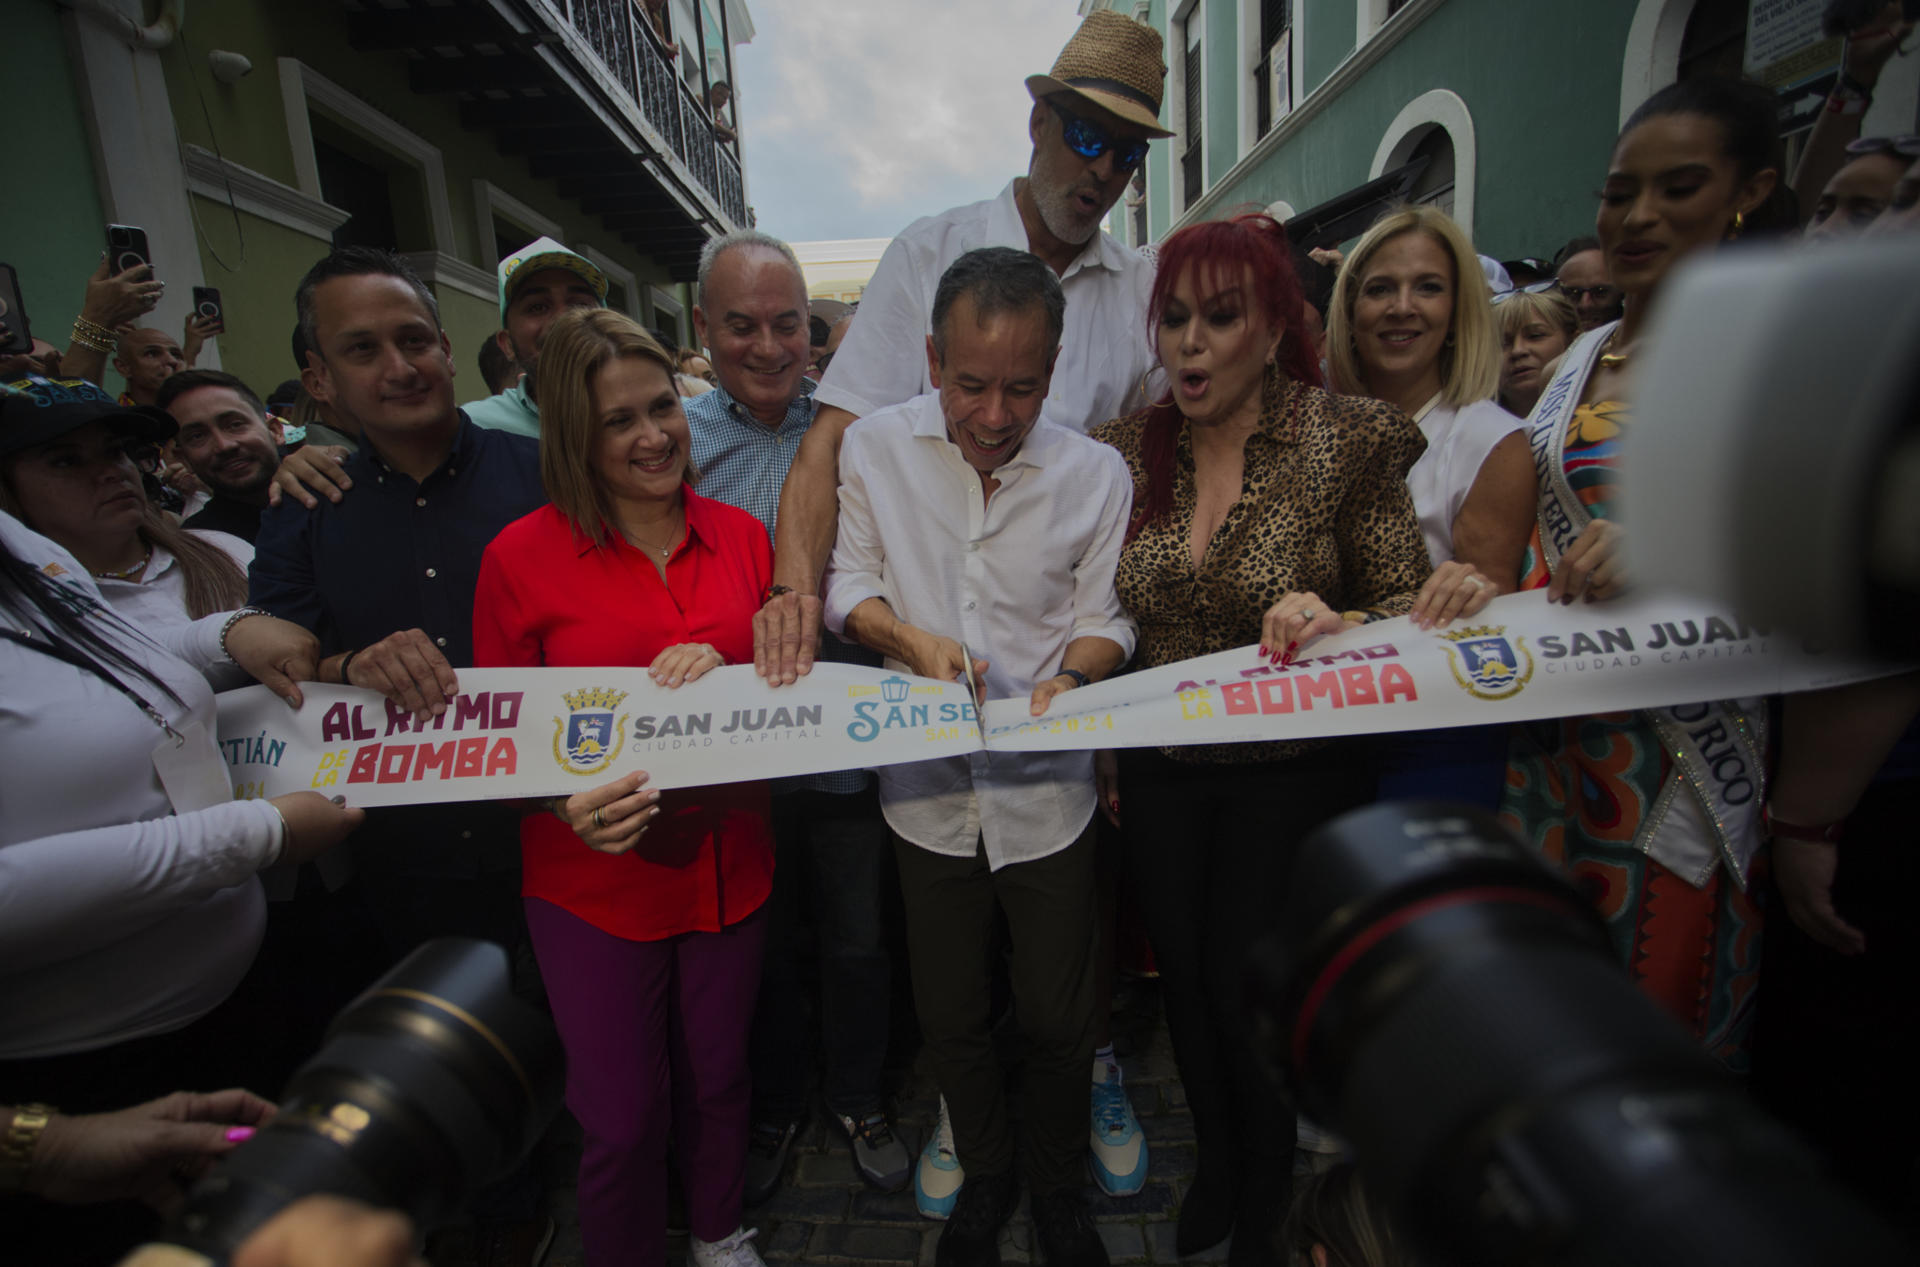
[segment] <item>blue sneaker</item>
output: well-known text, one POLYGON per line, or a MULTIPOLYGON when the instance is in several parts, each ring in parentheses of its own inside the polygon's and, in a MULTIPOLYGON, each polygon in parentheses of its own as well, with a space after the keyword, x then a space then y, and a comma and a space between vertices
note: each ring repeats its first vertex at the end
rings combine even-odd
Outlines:
POLYGON ((1096 1060, 1094 1081, 1091 1091, 1091 1134, 1089 1162, 1094 1181, 1108 1196, 1123 1197, 1139 1193, 1145 1185, 1149 1166, 1148 1147, 1130 1101, 1119 1079, 1118 1069, 1096 1060))
POLYGON ((938 1121, 919 1157, 915 1172, 914 1190, 917 1209, 922 1217, 945 1222, 953 1210, 965 1177, 954 1148, 947 1106, 942 1095, 938 1121))

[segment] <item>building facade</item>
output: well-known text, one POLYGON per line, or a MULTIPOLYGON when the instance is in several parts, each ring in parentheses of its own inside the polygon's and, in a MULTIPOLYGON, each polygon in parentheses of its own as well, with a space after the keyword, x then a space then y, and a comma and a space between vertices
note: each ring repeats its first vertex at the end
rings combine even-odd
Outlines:
POLYGON ((870 238, 798 242, 791 244, 805 276, 809 298, 853 303, 859 300, 892 238, 870 238))
MULTIPOLYGON (((1782 12, 1816 25, 1823 0, 1427 0, 1081 0, 1081 11, 1105 7, 1153 25, 1163 33, 1169 70, 1163 120, 1177 135, 1152 147, 1143 175, 1112 215, 1110 230, 1133 245, 1159 240, 1186 223, 1259 207, 1289 218, 1398 171, 1410 174, 1402 195, 1442 205, 1467 228, 1481 252, 1501 259, 1549 255, 1569 237, 1592 232, 1598 187, 1619 125, 1651 93, 1690 72, 1751 73, 1759 41, 1750 39, 1756 8, 1762 21, 1782 12)), ((1885 72, 1864 129, 1867 135, 1913 132, 1920 59, 1896 59, 1885 72)), ((1817 75, 1822 51, 1837 57, 1837 45, 1802 50, 1817 75)))
MULTIPOLYGON (((717 98, 715 84, 734 85, 733 49, 754 35, 746 0, 664 0, 658 21, 642 0, 320 0, 302 5, 252 0, 18 0, 0 65, 32 104, 35 179, 14 179, 0 208, 0 259, 17 266, 36 334, 62 347, 110 222, 143 227, 168 297, 149 322, 178 333, 197 285, 220 290, 228 329, 200 358, 236 373, 263 392, 292 375, 293 288, 306 269, 336 244, 384 246, 405 254, 434 290, 461 368, 499 323, 495 268, 500 257, 545 234, 595 260, 611 281, 609 304, 682 341, 688 336, 689 288, 703 243, 753 220, 739 152, 739 101, 717 98)), ((462 400, 485 394, 470 367, 458 387, 462 400)))

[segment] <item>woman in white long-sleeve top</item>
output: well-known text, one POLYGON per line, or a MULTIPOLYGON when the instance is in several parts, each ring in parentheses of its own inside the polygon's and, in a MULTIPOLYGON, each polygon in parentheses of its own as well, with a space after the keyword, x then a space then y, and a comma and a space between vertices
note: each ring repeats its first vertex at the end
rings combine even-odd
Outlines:
MULTIPOLYGON (((0 512, 0 905, 0 1104, 46 1103, 70 1112, 124 1104, 183 1087, 226 1087, 246 1081, 250 1045, 244 1017, 226 1003, 252 961, 265 915, 257 872, 280 859, 310 859, 345 837, 362 815, 311 791, 260 801, 235 801, 212 739, 216 718, 206 670, 234 662, 293 701, 300 697, 295 679, 311 676, 317 649, 308 632, 260 613, 220 613, 146 634, 114 613, 73 555, 0 512)), ((101 421, 129 440, 147 436, 153 420, 108 402, 0 396, 0 455, 101 421)), ((83 1242, 60 1240, 39 1256, 27 1249, 52 1221, 45 1207, 10 1203, 0 1193, 0 1216, 22 1261, 86 1262, 94 1257, 83 1242)), ((61 1226, 62 1238, 106 1228, 114 1221, 95 1210, 80 1227, 61 1226)), ((108 468, 128 458, 105 449, 87 459, 108 468)))

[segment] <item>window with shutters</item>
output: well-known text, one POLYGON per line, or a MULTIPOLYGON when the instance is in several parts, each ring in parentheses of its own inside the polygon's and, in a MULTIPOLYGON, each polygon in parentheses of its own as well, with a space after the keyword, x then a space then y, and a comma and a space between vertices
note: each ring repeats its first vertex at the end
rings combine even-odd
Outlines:
POLYGON ((1181 43, 1184 47, 1182 120, 1179 132, 1183 196, 1181 205, 1189 206, 1199 199, 1205 188, 1204 153, 1204 66, 1201 37, 1204 26, 1204 0, 1198 0, 1186 12, 1180 22, 1181 43))
POLYGON ((1291 78, 1291 0, 1260 0, 1260 47, 1263 55, 1255 70, 1256 116, 1256 136, 1263 136, 1292 109, 1291 78))

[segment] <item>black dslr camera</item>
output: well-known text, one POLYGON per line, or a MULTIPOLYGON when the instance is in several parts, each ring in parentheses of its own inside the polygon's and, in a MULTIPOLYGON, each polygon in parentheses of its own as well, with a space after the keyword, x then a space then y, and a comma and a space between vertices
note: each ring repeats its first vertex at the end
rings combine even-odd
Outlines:
POLYGON ((420 947, 339 1014, 319 1051, 296 1074, 273 1122, 223 1159, 192 1191, 157 1243, 137 1251, 127 1264, 224 1264, 238 1245, 270 1217, 300 1197, 328 1193, 403 1211, 425 1228, 457 1212, 477 1188, 506 1174, 528 1150, 559 1107, 563 1080, 562 1050, 550 1019, 510 994, 507 954, 494 943, 443 938, 420 947))
POLYGON ((1912 1261, 1894 1233, 1824 1177, 1792 1135, 1751 1105, 1739 1083, 1629 982, 1591 905, 1487 814, 1467 807, 1409 801, 1372 806, 1339 817, 1303 842, 1279 933, 1259 947, 1248 974, 1265 1048, 1283 1070, 1302 1110, 1346 1139, 1370 1185, 1433 1262, 1569 1267, 1801 1267, 1813 1263, 1892 1264, 1912 1261))

